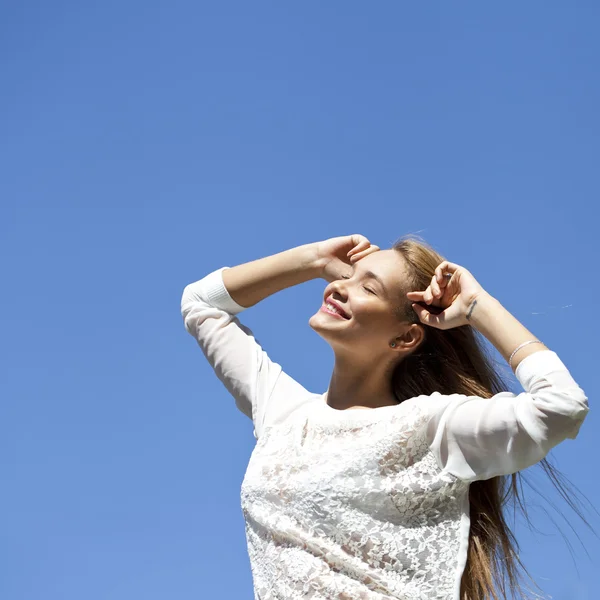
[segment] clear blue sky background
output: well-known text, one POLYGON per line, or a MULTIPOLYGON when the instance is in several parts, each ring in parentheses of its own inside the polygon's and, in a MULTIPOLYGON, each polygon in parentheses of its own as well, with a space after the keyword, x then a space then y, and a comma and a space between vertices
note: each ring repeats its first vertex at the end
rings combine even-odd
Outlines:
MULTIPOLYGON (((554 463, 593 503, 598 496, 598 310, 598 172, 600 129, 599 8, 597 2, 453 3, 108 1, 98 4, 60 1, 5 4, 0 22, 1 113, 0 244, 2 260, 0 464, 1 474, 0 597, 4 600, 189 600, 201 598, 250 599, 253 591, 240 504, 240 486, 254 442, 251 421, 240 412, 183 326, 179 302, 185 285, 222 266, 231 266, 328 237, 360 233, 384 249, 402 234, 418 232, 449 259, 467 267, 491 293, 561 357, 590 399, 591 411, 576 441, 565 441, 550 454, 554 463)), ((515 529, 526 565, 544 591, 556 600, 598 599, 600 543, 558 496, 538 466, 526 472, 545 498, 525 489, 537 534, 519 520, 515 529), (589 558, 560 512, 570 521, 593 558, 589 558)), ((273 359, 311 391, 325 392, 333 364, 331 349, 306 323, 319 306, 326 282, 318 280, 278 293, 240 315, 273 359)), ((599 531, 600 519, 588 510, 587 517, 599 531)))

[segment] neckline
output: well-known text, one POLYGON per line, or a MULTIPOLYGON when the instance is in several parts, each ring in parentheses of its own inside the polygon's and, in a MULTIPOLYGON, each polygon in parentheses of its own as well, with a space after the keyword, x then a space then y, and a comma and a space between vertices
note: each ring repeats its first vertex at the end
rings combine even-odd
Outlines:
POLYGON ((327 402, 328 390, 318 397, 318 402, 323 414, 339 421, 350 421, 368 418, 383 415, 391 411, 399 409, 404 403, 393 405, 389 405, 373 408, 359 408, 337 409, 331 406, 327 402))

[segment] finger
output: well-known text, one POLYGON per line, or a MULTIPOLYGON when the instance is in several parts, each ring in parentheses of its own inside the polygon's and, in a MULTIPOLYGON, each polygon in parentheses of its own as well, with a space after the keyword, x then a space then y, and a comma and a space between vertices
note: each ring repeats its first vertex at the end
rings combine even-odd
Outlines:
POLYGON ((412 306, 419 318, 422 323, 435 327, 439 327, 440 321, 440 317, 431 313, 425 308, 417 304, 412 304, 412 306))
POLYGON ((447 286, 448 282, 449 282, 452 275, 447 273, 443 274, 443 273, 438 274, 437 270, 434 276, 435 280, 442 294, 444 290, 447 286))
POLYGON ((349 258, 352 260, 357 261, 374 252, 379 251, 379 247, 375 246, 370 246, 370 247, 356 254, 354 254, 349 258))
POLYGON ((423 299, 427 304, 430 304, 433 300, 434 299, 433 294, 431 287, 431 285, 429 285, 424 292, 423 299))
POLYGON ((409 292, 406 294, 408 299, 415 302, 423 301, 423 296, 424 292, 422 291, 412 291, 414 292, 409 292))
POLYGON ((438 283, 436 274, 433 274, 430 286, 432 291, 433 297, 437 298, 441 297, 442 294, 440 286, 438 283))
POLYGON ((353 254, 350 258, 351 263, 353 263, 357 262, 366 256, 367 254, 363 252, 357 254, 353 254))
POLYGON ((440 270, 439 274, 436 269, 436 272, 434 276, 438 286, 439 286, 440 290, 444 290, 447 286, 452 276, 452 274, 448 273, 442 273, 440 270))
POLYGON ((450 276, 460 268, 460 266, 454 263, 445 260, 439 264, 435 271, 436 278, 439 284, 446 279, 446 281, 450 279, 450 277, 446 277, 446 275, 450 275, 450 276))
POLYGON ((348 252, 348 256, 350 256, 369 247, 370 243, 368 239, 361 235, 356 234, 356 235, 351 236, 351 241, 354 245, 352 249, 348 252))

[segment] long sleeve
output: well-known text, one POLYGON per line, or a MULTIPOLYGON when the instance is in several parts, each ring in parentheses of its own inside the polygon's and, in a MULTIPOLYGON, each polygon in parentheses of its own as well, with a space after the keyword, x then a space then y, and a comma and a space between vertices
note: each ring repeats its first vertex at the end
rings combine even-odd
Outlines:
POLYGON ((241 324, 236 315, 246 309, 234 301, 223 283, 222 271, 230 267, 223 267, 186 286, 181 299, 181 312, 186 329, 196 340, 216 374, 234 398, 237 408, 254 421, 254 437, 259 438, 264 427, 283 420, 302 402, 312 396, 301 385, 285 373, 280 365, 270 359, 249 328, 241 324))
POLYGON ((488 479, 495 476, 511 474, 533 465, 543 459, 551 449, 567 438, 575 439, 589 409, 587 398, 554 351, 545 350, 531 354, 520 362, 515 374, 524 389, 524 393, 501 392, 488 399, 456 394, 444 397, 438 394, 438 400, 446 399, 428 423, 427 434, 431 449, 442 469, 464 480, 472 481, 488 479))

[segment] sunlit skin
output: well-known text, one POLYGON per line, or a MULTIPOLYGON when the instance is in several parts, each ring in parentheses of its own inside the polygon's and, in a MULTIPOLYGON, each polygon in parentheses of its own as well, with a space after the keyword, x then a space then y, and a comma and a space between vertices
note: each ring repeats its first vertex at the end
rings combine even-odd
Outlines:
POLYGON ((403 291, 406 275, 404 259, 398 252, 392 249, 382 251, 360 233, 307 244, 223 270, 223 283, 234 301, 246 308, 279 291, 315 278, 322 278, 329 282, 321 302, 331 295, 352 318, 345 320, 318 310, 309 320, 309 325, 331 345, 335 356, 335 363, 326 400, 331 407, 342 410, 349 408, 375 408, 397 404, 391 386, 391 377, 395 366, 423 342, 426 326, 444 330, 470 325, 490 342, 515 372, 521 361, 531 354, 548 349, 495 298, 482 288, 470 271, 461 265, 444 260, 436 267, 430 282, 424 290, 403 291), (409 301, 418 319, 417 324, 397 320, 395 308, 409 301), (366 276, 369 269, 380 277, 388 293, 374 280, 366 276))
POLYGON ((424 338, 423 325, 399 321, 394 310, 403 301, 401 286, 405 273, 404 258, 394 250, 383 250, 369 254, 352 265, 348 265, 341 279, 331 282, 325 289, 323 298, 332 297, 350 316, 350 320, 343 320, 319 310, 309 319, 309 325, 330 344, 334 352, 335 360, 327 395, 327 403, 336 409, 361 408, 374 408, 397 404, 391 388, 391 374, 395 366, 406 354, 415 350, 424 338), (374 279, 366 276, 366 271, 371 271, 382 279, 383 285, 374 279), (393 341, 397 346, 391 347, 393 341))

